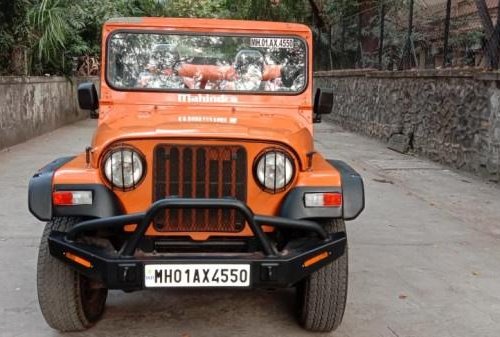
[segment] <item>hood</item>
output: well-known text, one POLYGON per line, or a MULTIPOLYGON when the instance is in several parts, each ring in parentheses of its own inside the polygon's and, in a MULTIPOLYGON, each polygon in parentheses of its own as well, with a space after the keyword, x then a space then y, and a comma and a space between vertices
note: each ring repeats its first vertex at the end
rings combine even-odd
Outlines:
POLYGON ((289 147, 291 151, 296 153, 303 167, 305 167, 307 160, 307 154, 313 151, 313 138, 306 117, 297 110, 276 108, 270 109, 259 109, 273 112, 260 112, 253 108, 230 107, 190 108, 182 107, 182 113, 178 112, 179 107, 136 106, 101 109, 98 127, 94 135, 92 147, 97 158, 109 146, 113 143, 136 139, 173 139, 178 138, 209 139, 233 139, 244 142, 246 140, 279 143, 289 147))

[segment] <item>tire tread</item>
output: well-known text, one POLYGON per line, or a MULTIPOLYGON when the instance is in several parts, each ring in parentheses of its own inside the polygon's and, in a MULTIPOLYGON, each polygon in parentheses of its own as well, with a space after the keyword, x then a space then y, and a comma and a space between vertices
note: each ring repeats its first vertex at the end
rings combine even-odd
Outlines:
POLYGON ((47 323, 53 328, 62 332, 79 331, 85 330, 94 324, 86 318, 81 299, 80 286, 80 277, 78 273, 62 262, 51 256, 48 245, 48 236, 53 231, 60 231, 65 232, 74 224, 80 221, 78 218, 70 217, 58 217, 47 223, 43 232, 40 244, 37 266, 37 283, 38 299, 42 313, 47 323))
MULTIPOLYGON (((330 264, 320 269, 311 275, 299 285, 298 294, 299 298, 300 322, 307 330, 321 332, 329 332, 335 330, 341 323, 345 309, 348 283, 348 255, 346 246, 346 252, 339 258, 330 264)), ((343 220, 337 219, 333 219, 324 223, 326 230, 331 233, 336 232, 345 232, 345 225, 343 220)))

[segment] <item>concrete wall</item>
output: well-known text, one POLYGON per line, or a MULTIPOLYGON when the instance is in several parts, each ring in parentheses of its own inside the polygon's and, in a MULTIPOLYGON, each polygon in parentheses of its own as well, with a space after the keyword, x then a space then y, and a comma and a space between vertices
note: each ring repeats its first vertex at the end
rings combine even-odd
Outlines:
POLYGON ((91 80, 97 82, 96 78, 72 78, 71 81, 63 77, 0 77, 0 149, 16 144, 75 121, 87 118, 88 112, 79 110, 76 97, 76 88, 79 83, 91 80))
POLYGON ((334 106, 332 114, 327 118, 346 129, 387 141, 397 138, 408 139, 410 151, 452 167, 480 174, 494 181, 500 181, 500 83, 499 73, 489 73, 473 71, 434 71, 404 72, 355 71, 321 72, 316 74, 315 83, 316 87, 329 87, 334 89, 334 106))

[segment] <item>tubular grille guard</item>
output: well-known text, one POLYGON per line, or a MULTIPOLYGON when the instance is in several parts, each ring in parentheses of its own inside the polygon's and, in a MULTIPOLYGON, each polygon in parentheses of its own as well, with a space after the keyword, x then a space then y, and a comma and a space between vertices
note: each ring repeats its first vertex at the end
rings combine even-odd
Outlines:
POLYGON ((71 241, 75 240, 79 234, 88 231, 99 229, 110 228, 119 229, 128 224, 137 224, 138 226, 120 250, 120 256, 125 257, 132 256, 150 224, 160 211, 167 209, 233 209, 241 213, 255 237, 260 243, 263 253, 267 256, 273 256, 277 253, 275 248, 266 236, 261 226, 266 225, 278 228, 298 229, 317 233, 321 239, 328 240, 329 236, 323 227, 317 223, 311 221, 297 220, 279 217, 255 215, 249 207, 240 201, 232 199, 187 199, 169 198, 156 201, 146 212, 126 215, 115 216, 107 218, 101 218, 84 221, 76 225, 66 233, 66 240, 71 241))
MULTIPOLYGON (((154 201, 174 196, 185 198, 231 198, 246 202, 247 155, 245 149, 239 146, 198 146, 161 144, 156 147, 154 153, 154 173, 153 195, 154 201)), ((154 220, 154 225, 157 231, 172 232, 186 231, 193 232, 240 232, 244 227, 244 217, 234 209, 167 209, 158 213, 154 220)))

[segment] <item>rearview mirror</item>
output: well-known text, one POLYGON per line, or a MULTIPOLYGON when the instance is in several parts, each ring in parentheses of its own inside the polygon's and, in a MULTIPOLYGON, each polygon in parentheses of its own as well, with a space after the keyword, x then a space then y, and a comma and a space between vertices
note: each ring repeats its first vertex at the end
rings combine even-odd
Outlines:
POLYGON ((333 89, 326 89, 318 88, 315 95, 313 111, 314 114, 313 119, 313 123, 321 123, 321 115, 327 114, 331 113, 333 106, 333 89))
POLYGON ((94 83, 90 82, 82 83, 78 86, 78 102, 81 109, 86 110, 90 110, 90 117, 94 119, 99 117, 97 110, 99 106, 99 101, 97 91, 94 83))

